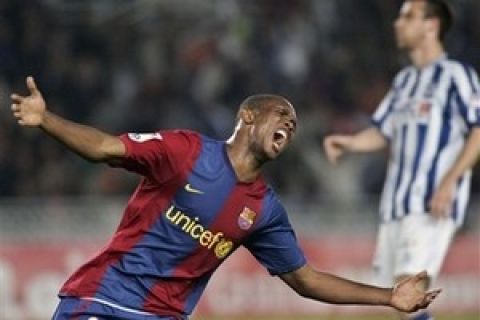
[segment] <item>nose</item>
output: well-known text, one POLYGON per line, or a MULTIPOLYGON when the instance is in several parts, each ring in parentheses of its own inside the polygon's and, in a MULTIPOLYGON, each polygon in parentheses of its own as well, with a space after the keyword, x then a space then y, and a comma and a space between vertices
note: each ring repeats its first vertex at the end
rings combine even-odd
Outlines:
POLYGON ((285 125, 290 132, 294 133, 296 128, 296 121, 293 119, 288 119, 285 121, 285 125))

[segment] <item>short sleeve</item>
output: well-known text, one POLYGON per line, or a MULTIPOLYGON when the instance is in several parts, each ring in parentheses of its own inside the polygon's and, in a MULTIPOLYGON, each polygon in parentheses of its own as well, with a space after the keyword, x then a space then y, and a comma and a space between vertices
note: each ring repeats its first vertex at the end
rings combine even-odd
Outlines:
POLYGON ((192 132, 179 130, 167 130, 151 133, 130 133, 124 134, 119 137, 126 147, 126 156, 112 166, 125 168, 125 169, 142 175, 151 178, 159 183, 166 182, 181 170, 182 165, 196 147, 198 140, 198 134, 192 132))
POLYGON ((388 138, 391 138, 393 134, 393 124, 392 115, 394 100, 394 89, 390 89, 390 90, 379 105, 374 113, 372 117, 371 122, 374 126, 378 128, 381 133, 388 138))
POLYGON ((462 65, 463 69, 461 71, 454 73, 454 82, 457 89, 456 102, 459 107, 461 112, 468 127, 480 126, 480 86, 478 76, 474 69, 468 65, 462 65))
POLYGON ((371 121, 372 125, 378 128, 383 135, 389 139, 393 136, 394 132, 394 107, 397 102, 398 98, 398 93, 405 88, 407 84, 410 80, 412 75, 415 71, 408 67, 398 73, 395 77, 393 81, 392 85, 390 89, 381 102, 372 116, 371 121))
POLYGON ((272 275, 277 275, 293 271, 305 265, 306 261, 303 252, 299 247, 295 234, 288 219, 287 213, 281 204, 276 200, 268 214, 269 216, 265 222, 252 234, 244 245, 254 256, 268 271, 272 275))

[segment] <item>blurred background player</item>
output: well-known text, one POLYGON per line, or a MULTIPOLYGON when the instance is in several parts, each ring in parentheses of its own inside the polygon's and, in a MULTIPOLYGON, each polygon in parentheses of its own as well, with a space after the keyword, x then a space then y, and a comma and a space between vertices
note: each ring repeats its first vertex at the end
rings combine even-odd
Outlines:
POLYGON ((392 289, 387 289, 365 285, 316 271, 310 267, 298 245, 285 210, 274 192, 265 182, 261 173, 264 164, 277 158, 287 147, 295 135, 297 118, 293 106, 283 97, 272 95, 258 95, 247 98, 240 106, 235 129, 228 141, 217 141, 191 131, 169 130, 147 134, 132 133, 118 137, 64 119, 48 111, 44 99, 30 76, 27 80, 30 96, 12 95, 12 111, 19 124, 26 127, 38 127, 86 159, 121 167, 144 176, 128 204, 121 222, 111 241, 99 254, 81 267, 69 278, 60 291, 61 300, 53 319, 120 319, 188 319, 214 271, 240 246, 244 245, 272 275, 278 276, 300 295, 320 301, 341 304, 389 305, 399 310, 410 312, 427 307, 440 291, 425 292, 417 287, 427 274, 420 273, 392 289))
MULTIPOLYGON (((438 274, 454 233, 463 223, 470 191, 471 169, 478 157, 480 146, 480 85, 473 67, 448 58, 444 50, 443 42, 452 22, 452 13, 444 0, 410 0, 404 2, 394 26, 398 48, 406 50, 412 63, 397 74, 390 90, 373 115, 373 126, 353 135, 333 135, 325 137, 324 146, 329 159, 334 165, 345 152, 370 152, 386 148, 390 149, 390 159, 380 205, 380 222, 374 266, 380 281, 385 284, 395 282, 424 269, 428 271, 428 279, 422 284, 426 288, 438 274)), ((421 320, 433 319, 427 312, 416 314, 412 319, 421 320)))

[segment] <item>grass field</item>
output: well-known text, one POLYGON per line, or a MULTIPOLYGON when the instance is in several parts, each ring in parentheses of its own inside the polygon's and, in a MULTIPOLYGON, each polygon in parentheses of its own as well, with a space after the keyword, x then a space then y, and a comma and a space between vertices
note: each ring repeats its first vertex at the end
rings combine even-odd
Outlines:
MULTIPOLYGON (((306 316, 300 315, 302 316, 291 316, 287 317, 281 316, 267 316, 257 317, 253 316, 233 317, 195 317, 191 320, 396 320, 396 318, 392 316, 388 315, 332 315, 306 316)), ((436 316, 435 320, 480 320, 480 314, 476 314, 462 315, 455 314, 449 315, 442 315, 436 316)))

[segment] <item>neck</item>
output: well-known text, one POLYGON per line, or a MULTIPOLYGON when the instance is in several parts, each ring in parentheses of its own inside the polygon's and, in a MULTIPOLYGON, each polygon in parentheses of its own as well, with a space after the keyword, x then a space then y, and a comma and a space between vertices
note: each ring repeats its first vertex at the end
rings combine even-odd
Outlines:
POLYGON ((440 58, 444 54, 444 50, 443 46, 440 42, 436 41, 436 42, 423 45, 416 48, 410 50, 409 55, 412 62, 417 68, 421 68, 426 66, 432 63, 440 58))
POLYGON ((227 141, 227 154, 237 178, 241 182, 247 183, 255 181, 261 173, 262 162, 258 160, 250 150, 248 144, 246 140, 246 135, 240 134, 237 130, 227 141))

